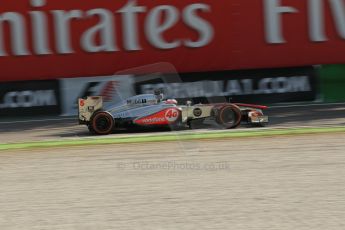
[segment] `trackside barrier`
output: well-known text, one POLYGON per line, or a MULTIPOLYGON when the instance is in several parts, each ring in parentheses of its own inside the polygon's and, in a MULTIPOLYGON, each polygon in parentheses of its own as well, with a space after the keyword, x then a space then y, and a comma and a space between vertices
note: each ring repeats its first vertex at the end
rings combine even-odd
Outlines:
POLYGON ((274 69, 252 70, 229 71, 179 74, 179 78, 165 74, 155 77, 147 76, 140 76, 136 77, 135 89, 137 94, 153 92, 156 89, 163 89, 166 97, 178 99, 180 102, 190 100, 196 103, 221 102, 226 101, 269 104, 287 102, 315 101, 318 96, 318 83, 316 71, 313 67, 301 67, 299 68, 286 68, 274 69))
POLYGON ((286 102, 292 102, 313 101, 317 99, 319 86, 315 69, 311 67, 301 67, 297 68, 289 68, 254 70, 228 71, 195 73, 169 74, 161 74, 157 73, 144 75, 131 75, 90 77, 80 78, 63 78, 58 80, 42 81, 9 82, 0 84, 0 117, 17 116, 62 115, 73 116, 77 114, 77 99, 98 95, 103 97, 105 108, 136 94, 151 93, 156 89, 162 89, 167 98, 176 98, 181 104, 190 99, 195 103, 205 103, 227 101, 266 104, 286 102))
POLYGON ((322 97, 325 102, 344 102, 345 100, 345 65, 327 65, 323 66, 319 69, 320 73, 320 86, 322 97))
POLYGON ((57 115, 61 114, 60 86, 58 80, 49 80, 45 81, 35 81, 13 82, 0 83, 0 117, 17 116, 57 115))

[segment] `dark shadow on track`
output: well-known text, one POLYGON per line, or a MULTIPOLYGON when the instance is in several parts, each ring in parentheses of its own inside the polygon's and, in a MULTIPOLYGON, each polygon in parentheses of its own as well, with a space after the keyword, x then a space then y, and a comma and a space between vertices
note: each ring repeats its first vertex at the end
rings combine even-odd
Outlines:
MULTIPOLYGON (((191 130, 190 128, 186 127, 173 127, 169 128, 165 127, 149 127, 145 128, 141 127, 137 127, 137 128, 124 129, 118 130, 114 130, 111 135, 124 134, 139 134, 160 133, 168 133, 172 131, 182 131, 191 130)), ((97 135, 91 134, 87 131, 87 127, 81 126, 82 130, 84 131, 66 132, 55 132, 47 135, 43 135, 40 137, 64 137, 62 138, 71 137, 80 137, 95 136, 99 136, 97 135)), ((212 130, 217 129, 217 127, 213 125, 206 124, 195 127, 192 129, 207 129, 212 130)))

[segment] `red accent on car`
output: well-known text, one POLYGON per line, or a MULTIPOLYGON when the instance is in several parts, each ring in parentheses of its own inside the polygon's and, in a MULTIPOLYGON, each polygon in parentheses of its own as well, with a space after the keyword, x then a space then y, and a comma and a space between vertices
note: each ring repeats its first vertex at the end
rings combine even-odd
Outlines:
POLYGON ((177 121, 180 116, 180 110, 176 108, 172 107, 174 108, 168 108, 160 111, 154 114, 141 118, 134 120, 134 123, 140 125, 168 125, 177 121))
POLYGON ((243 107, 247 107, 259 109, 268 109, 268 106, 258 105, 250 104, 236 103, 235 104, 235 105, 243 107))
POLYGON ((248 113, 249 117, 256 117, 263 116, 263 113, 262 113, 258 111, 253 111, 255 110, 251 111, 248 113))

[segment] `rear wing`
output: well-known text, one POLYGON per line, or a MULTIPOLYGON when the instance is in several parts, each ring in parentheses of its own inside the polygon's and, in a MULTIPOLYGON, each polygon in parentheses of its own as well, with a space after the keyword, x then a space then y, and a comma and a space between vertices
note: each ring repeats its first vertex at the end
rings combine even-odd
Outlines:
POLYGON ((101 96, 90 96, 85 99, 86 98, 79 98, 78 101, 78 111, 79 123, 81 124, 85 124, 89 122, 93 114, 97 111, 101 110, 103 107, 103 100, 101 96))

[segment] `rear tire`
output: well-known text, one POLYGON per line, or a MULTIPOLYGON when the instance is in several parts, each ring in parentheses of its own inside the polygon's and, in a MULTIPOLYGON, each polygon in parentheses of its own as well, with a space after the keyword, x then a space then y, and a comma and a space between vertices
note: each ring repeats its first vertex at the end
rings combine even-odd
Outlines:
POLYGON ((113 117, 108 112, 100 111, 98 112, 96 112, 91 119, 91 122, 88 127, 89 127, 89 131, 94 134, 101 135, 106 135, 110 134, 113 130, 115 122, 114 121, 113 117))
POLYGON ((216 109, 215 114, 216 122, 223 127, 227 129, 230 129, 235 128, 239 126, 241 122, 241 117, 242 117, 240 108, 239 107, 235 105, 230 104, 216 109))

